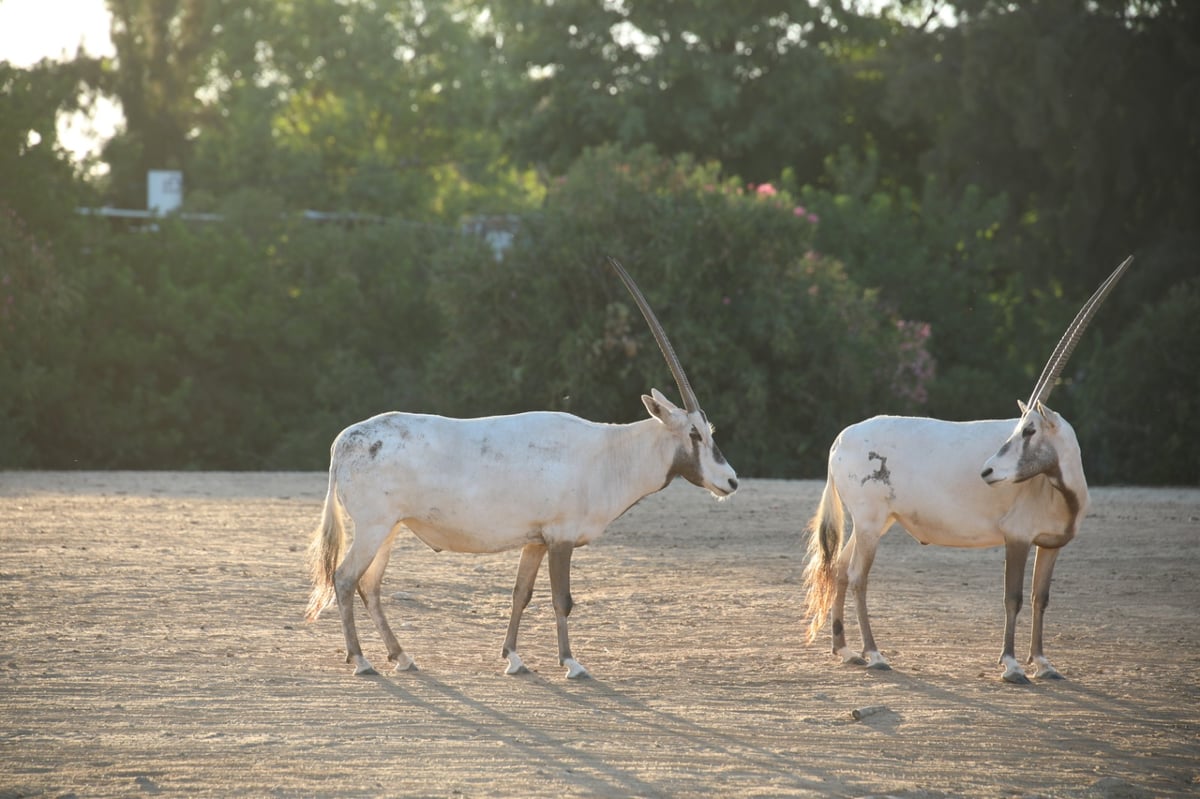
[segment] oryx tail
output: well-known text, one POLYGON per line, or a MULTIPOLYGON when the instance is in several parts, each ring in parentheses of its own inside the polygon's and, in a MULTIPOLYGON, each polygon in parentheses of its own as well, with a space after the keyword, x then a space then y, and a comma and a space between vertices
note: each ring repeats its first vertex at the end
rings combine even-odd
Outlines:
POLYGON ((823 625, 833 604, 836 585, 836 562, 842 546, 844 523, 844 508, 831 471, 827 479, 817 511, 807 526, 808 536, 808 560, 804 573, 804 583, 806 590, 806 614, 811 616, 806 639, 811 643, 823 625))
POLYGON ((308 552, 308 564, 313 587, 305 614, 308 621, 315 621, 323 609, 335 601, 334 573, 342 559, 345 546, 345 532, 341 502, 338 496, 336 479, 331 468, 329 482, 321 519, 315 531, 308 552))

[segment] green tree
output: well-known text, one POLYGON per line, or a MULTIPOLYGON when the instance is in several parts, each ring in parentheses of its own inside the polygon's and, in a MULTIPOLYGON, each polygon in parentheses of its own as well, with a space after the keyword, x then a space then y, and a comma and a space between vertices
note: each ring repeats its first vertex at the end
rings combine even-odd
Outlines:
MULTIPOLYGON (((1068 297, 1085 297, 1128 252, 1153 253, 1138 269, 1156 273, 1144 286, 1160 292, 1187 276, 1194 266, 1177 254, 1197 245, 1195 223, 1200 211, 1200 5, 1174 2, 1068 2, 1015 4, 974 0, 939 5, 956 13, 957 24, 932 30, 904 29, 880 63, 888 77, 887 115, 894 123, 922 130, 930 143, 921 156, 922 169, 953 190, 976 185, 988 196, 1006 195, 1010 203, 1003 234, 1013 245, 1014 270, 1025 274, 1031 287, 1048 271, 1065 284, 1068 297)), ((1112 299, 1121 307, 1130 294, 1127 288, 1112 299)))
POLYGON ((495 76, 472 5, 460 2, 327 3, 322 0, 300 0, 288 4, 258 3, 223 20, 222 46, 213 53, 214 101, 199 130, 194 186, 217 197, 249 182, 273 192, 292 207, 404 215, 410 219, 455 219, 466 213, 513 211, 527 205, 535 183, 508 162, 491 124, 496 108, 495 76))
POLYGON ((599 4, 584 0, 549 3, 504 2, 492 4, 502 39, 501 58, 526 77, 507 127, 517 155, 559 173, 587 147, 613 142, 629 148, 648 143, 665 154, 689 154, 703 161, 718 160, 728 172, 759 183, 790 167, 802 183, 822 179, 824 157, 840 145, 863 147, 881 134, 877 109, 882 99, 883 77, 869 60, 889 31, 879 19, 854 13, 841 3, 809 3, 802 0, 758 0, 736 3, 678 3, 667 0, 599 4))
POLYGON ((0 176, 0 209, 17 214, 21 222, 42 234, 58 231, 69 225, 70 214, 89 192, 58 139, 57 124, 60 115, 87 109, 95 95, 91 87, 99 82, 102 66, 100 61, 77 55, 71 62, 61 63, 45 60, 29 68, 21 68, 0 60, 0 176))
POLYGON ((113 201, 125 207, 143 207, 148 169, 187 169, 191 140, 203 106, 195 97, 206 85, 206 71, 218 18, 231 2, 210 3, 205 0, 106 0, 111 16, 111 37, 116 53, 116 65, 106 86, 119 98, 125 119, 125 129, 106 144, 103 158, 111 165, 110 192, 113 201))

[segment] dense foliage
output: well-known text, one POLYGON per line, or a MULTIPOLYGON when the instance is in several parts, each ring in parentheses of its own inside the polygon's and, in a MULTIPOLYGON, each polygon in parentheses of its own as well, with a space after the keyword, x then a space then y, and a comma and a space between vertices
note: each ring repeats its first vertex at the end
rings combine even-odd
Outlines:
POLYGON ((606 149, 584 154, 549 195, 542 213, 527 218, 502 266, 465 259, 437 270, 437 297, 447 321, 448 338, 438 377, 446 407, 463 414, 518 410, 531 406, 566 410, 592 418, 625 421, 645 414, 637 397, 653 386, 678 397, 662 358, 633 303, 605 265, 605 257, 612 254, 634 271, 670 335, 710 419, 719 426, 727 455, 746 473, 798 475, 820 471, 830 441, 842 425, 870 412, 919 410, 932 369, 920 323, 900 319, 848 276, 842 263, 810 247, 820 218, 768 183, 748 188, 721 178, 715 166, 663 160, 644 149, 629 153, 606 149), (804 424, 780 424, 780 419, 804 419, 804 424))
POLYGON ((642 0, 450 1, 109 0, 117 57, 0 66, 0 463, 3 468, 320 468, 333 435, 346 423, 392 407, 461 415, 551 407, 613 422, 641 416, 640 392, 676 390, 634 307, 604 264, 611 253, 633 271, 663 319, 728 455, 744 475, 815 476, 839 427, 875 412, 921 413, 956 419, 1012 415, 1077 306, 1127 253, 1138 259, 1089 332, 1050 402, 1076 424, 1092 482, 1198 483, 1195 354, 1200 204, 1200 5, 1159 0, 1034 3, 902 0, 879 4, 767 0, 721 5, 642 0), (54 121, 104 95, 120 100, 126 124, 93 162, 74 163, 58 142, 54 121), (143 207, 147 169, 182 169, 190 215, 127 224, 75 213, 78 206, 143 207), (478 232, 516 235, 499 253, 478 232))

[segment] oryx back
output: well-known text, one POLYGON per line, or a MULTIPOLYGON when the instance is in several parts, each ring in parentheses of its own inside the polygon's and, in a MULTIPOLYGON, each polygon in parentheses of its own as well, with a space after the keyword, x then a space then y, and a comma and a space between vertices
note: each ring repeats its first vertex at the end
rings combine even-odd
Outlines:
POLYGON ((536 412, 510 416, 461 419, 406 413, 385 413, 346 428, 333 446, 333 471, 343 503, 357 526, 370 525, 390 529, 401 523, 433 549, 477 553, 502 551, 557 535, 568 520, 579 544, 585 543, 634 500, 605 495, 604 488, 615 484, 605 476, 622 464, 607 463, 615 453, 609 443, 624 432, 620 426, 594 423, 562 413, 536 412))
POLYGON ((926 418, 878 416, 845 428, 831 450, 829 468, 857 532, 878 535, 893 521, 899 523, 921 543, 961 547, 995 546, 1004 542, 997 523, 1012 502, 1013 491, 995 491, 978 478, 978 467, 1000 444, 1012 428, 1013 420, 950 422, 926 418), (863 529, 864 525, 883 527, 876 533, 863 529))

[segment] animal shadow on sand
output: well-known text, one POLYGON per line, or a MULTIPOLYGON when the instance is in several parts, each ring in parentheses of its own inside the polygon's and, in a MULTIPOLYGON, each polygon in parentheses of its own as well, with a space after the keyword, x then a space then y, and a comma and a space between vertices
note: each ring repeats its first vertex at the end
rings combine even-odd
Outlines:
MULTIPOLYGON (((653 796, 664 795, 665 786, 651 783, 613 758, 577 745, 579 737, 564 735, 560 729, 531 724, 529 719, 472 697, 425 672, 406 673, 403 680, 379 675, 366 677, 394 700, 423 710, 446 721, 449 726, 493 737, 497 743, 517 751, 532 769, 550 773, 569 772, 576 789, 592 795, 653 796), (444 699, 439 701, 406 686, 409 679, 444 699)), ((825 793, 831 785, 821 772, 800 773, 794 756, 772 751, 729 730, 700 724, 691 719, 650 706, 594 677, 565 685, 532 672, 515 678, 536 683, 557 705, 604 718, 604 727, 641 740, 659 739, 672 742, 672 747, 706 754, 714 760, 736 763, 796 792, 825 793)))

